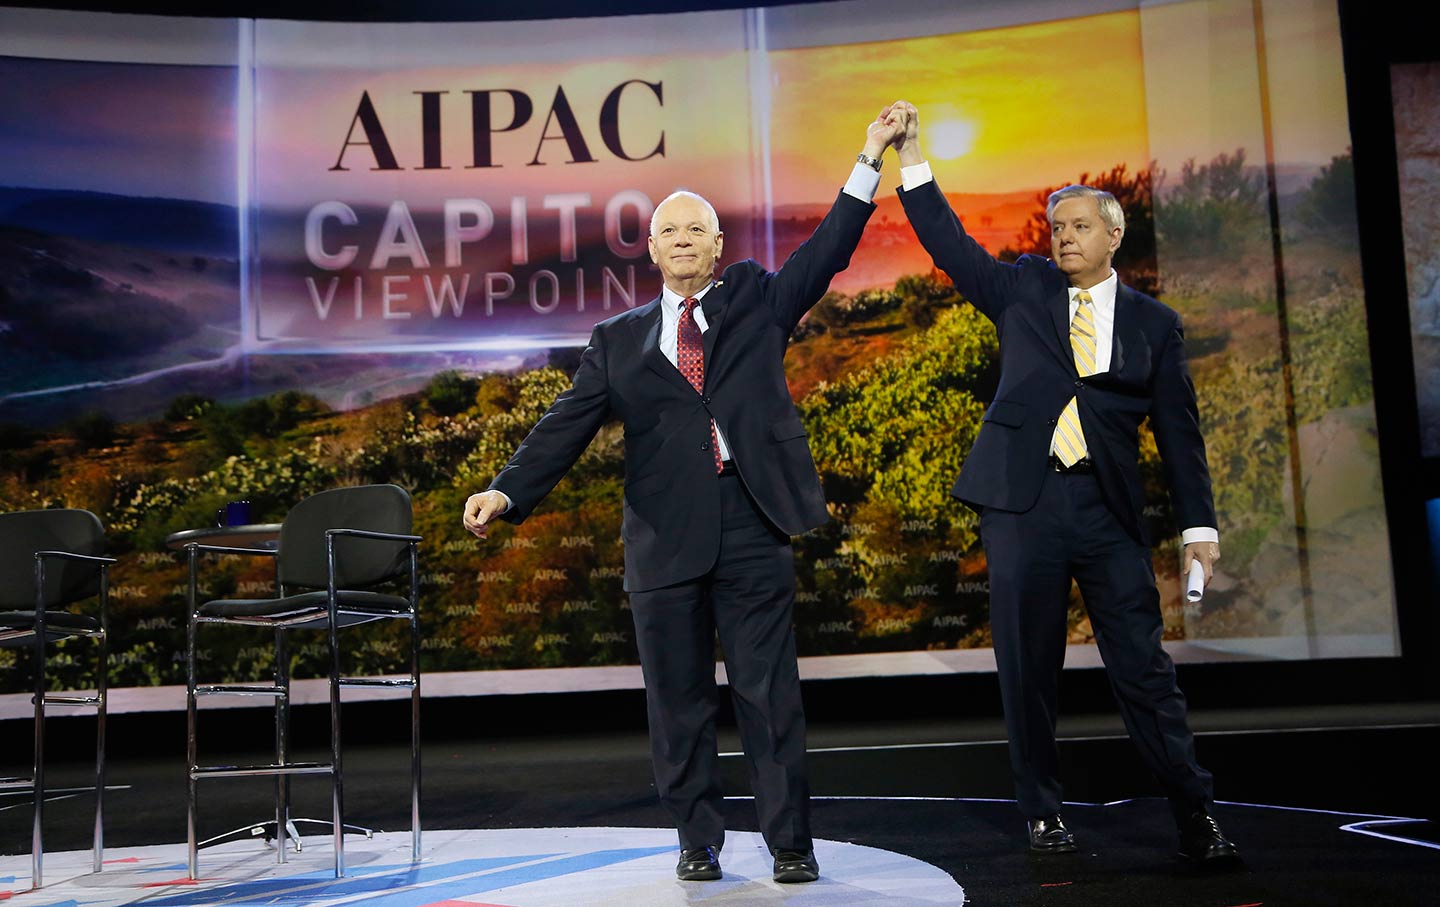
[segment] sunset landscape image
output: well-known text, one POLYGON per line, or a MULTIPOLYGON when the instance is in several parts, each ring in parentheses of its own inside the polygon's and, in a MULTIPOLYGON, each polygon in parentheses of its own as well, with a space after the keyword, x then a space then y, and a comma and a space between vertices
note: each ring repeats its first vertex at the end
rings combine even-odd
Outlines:
MULTIPOLYGON (((251 499, 258 519, 277 520, 304 495, 340 484, 395 481, 411 491, 425 547, 426 671, 634 664, 635 652, 621 581, 622 427, 609 424, 534 517, 481 543, 459 527, 460 503, 486 484, 569 379, 592 324, 659 293, 644 243, 651 206, 681 186, 709 196, 720 213, 727 262, 751 256, 775 268, 814 230, 851 170, 868 121, 899 97, 919 106, 922 150, 967 231, 998 258, 1050 253, 1044 196, 1079 180, 1114 192, 1128 215, 1119 276, 1181 313, 1209 451, 1225 557, 1203 604, 1185 606, 1179 593, 1178 544, 1153 443, 1143 455, 1167 637, 1198 659, 1389 653, 1395 642, 1389 571, 1357 568, 1387 557, 1343 83, 1313 74, 1317 46, 1340 68, 1335 15, 1288 6, 1257 27, 1232 3, 1182 3, 975 31, 758 51, 724 28, 706 53, 608 52, 600 34, 587 55, 476 65, 392 61, 357 30, 342 65, 287 55, 262 32, 252 109, 253 194, 196 188, 190 163, 236 135, 237 109, 221 104, 153 157, 143 198, 93 180, 85 108, 67 108, 66 155, 39 141, 16 143, 15 184, 0 187, 0 507, 86 507, 100 515, 117 549, 117 684, 176 684, 184 629, 160 619, 182 610, 184 567, 164 537, 207 524, 225 500, 251 499), (54 330, 67 319, 86 325, 83 344, 54 330), (1228 79, 1221 105, 1203 76, 1228 79), (1310 103, 1283 104, 1305 84, 1310 103)), ((933 267, 899 207, 899 163, 887 155, 873 217, 850 264, 797 329, 785 361, 834 519, 798 540, 798 639, 806 657, 988 648, 988 586, 974 515, 947 494, 995 390, 996 333, 933 267)), ((2 59, 0 71, 55 100, 122 82, 158 112, 176 67, 2 59)), ((218 591, 267 589, 266 565, 215 563, 218 591)), ((107 97, 103 148, 125 137, 124 97, 107 97)), ((185 75, 218 97, 234 89, 233 72, 220 68, 185 75)), ((443 58, 484 46, 485 33, 457 25, 443 58)), ((725 17, 710 13, 680 31, 697 48, 725 17)), ((214 655, 240 676, 264 667, 239 651, 214 655)), ((1094 635, 1076 599, 1070 641, 1088 644, 1094 635)), ((377 644, 364 655, 383 670, 395 647, 377 644)), ((0 142, 33 128, 0 119, 0 142)))

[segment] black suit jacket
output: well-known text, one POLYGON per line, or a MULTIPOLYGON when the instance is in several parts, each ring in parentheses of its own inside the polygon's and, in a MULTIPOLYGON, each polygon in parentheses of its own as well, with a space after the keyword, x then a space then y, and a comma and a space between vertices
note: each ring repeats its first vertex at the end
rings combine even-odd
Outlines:
POLYGON ((517 523, 529 515, 579 457, 603 423, 617 417, 624 425, 625 482, 622 536, 625 547, 625 590, 644 591, 692 579, 711 569, 719 549, 719 501, 709 424, 712 417, 723 434, 741 478, 769 521, 792 536, 823 524, 829 517, 802 423, 786 384, 782 360, 797 321, 823 296, 833 276, 847 266, 874 206, 842 192, 814 234, 773 274, 750 259, 729 266, 701 302, 708 327, 703 336, 706 368, 704 393, 697 393, 660 350, 661 299, 596 324, 570 388, 560 394, 489 487, 505 492, 514 505, 502 517, 517 523))
POLYGON ((1139 468, 1138 426, 1148 417, 1161 457, 1179 527, 1216 526, 1210 479, 1193 386, 1187 366, 1181 320, 1174 310, 1122 284, 1117 289, 1110 370, 1083 378, 1078 375, 1069 342, 1069 279, 1048 260, 1027 254, 1012 265, 997 261, 967 234, 934 180, 900 197, 919 240, 960 292, 996 325, 1000 346, 1001 370, 997 392, 951 494, 975 507, 1024 512, 1035 504, 1043 481, 1057 417, 1072 396, 1077 398, 1081 422, 1104 500, 1129 534, 1148 545, 1139 468))

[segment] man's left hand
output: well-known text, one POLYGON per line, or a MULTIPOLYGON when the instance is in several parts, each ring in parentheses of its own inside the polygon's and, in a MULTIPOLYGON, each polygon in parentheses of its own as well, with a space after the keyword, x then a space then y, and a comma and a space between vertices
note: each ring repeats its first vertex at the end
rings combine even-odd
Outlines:
POLYGON ((1184 577, 1188 576, 1192 561, 1198 559, 1203 566, 1205 583, 1208 587, 1213 577, 1213 567, 1220 557, 1219 545, 1214 542, 1203 541, 1190 543, 1184 546, 1181 571, 1182 581, 1184 577))

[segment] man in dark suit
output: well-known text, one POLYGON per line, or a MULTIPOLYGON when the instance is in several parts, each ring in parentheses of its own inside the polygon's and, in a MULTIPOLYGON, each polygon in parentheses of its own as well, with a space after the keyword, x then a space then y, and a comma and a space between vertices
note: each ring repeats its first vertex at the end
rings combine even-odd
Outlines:
POLYGON ((921 243, 969 302, 996 324, 1001 368, 996 394, 951 494, 977 509, 990 573, 991 623, 1019 806, 1028 820, 1030 848, 1043 853, 1074 851, 1075 839, 1061 819, 1055 717, 1072 577, 1078 585, 1130 737, 1169 798, 1180 832, 1180 855, 1203 864, 1234 862, 1239 856, 1210 814, 1213 798, 1211 775, 1199 766, 1173 664, 1161 646, 1163 626, 1143 512, 1137 428, 1148 418, 1159 450, 1184 544, 1182 574, 1198 559, 1207 582, 1220 552, 1207 461, 1178 313, 1119 282, 1110 264, 1124 234, 1124 211, 1111 194, 1074 185, 1051 194, 1047 208, 1054 260, 1026 255, 1013 264, 998 262, 964 232, 919 151, 914 105, 899 101, 887 113, 905 120, 907 130, 896 139, 902 166, 902 204, 921 243))
POLYGON ((846 267, 872 211, 881 155, 901 126, 878 119, 867 127, 867 141, 847 184, 816 231, 774 274, 748 259, 713 277, 724 241, 713 206, 694 193, 676 192, 655 208, 649 250, 664 279, 660 298, 597 324, 569 389, 559 395, 488 489, 466 501, 464 527, 482 538, 491 519, 523 520, 567 472, 605 421, 615 417, 625 425, 624 572, 645 683, 656 789, 678 828, 681 850, 676 876, 684 880, 718 880, 725 826, 716 734, 715 638, 718 632, 763 836, 774 856, 775 881, 808 883, 819 876, 810 833, 804 721, 793 632, 794 567, 790 538, 828 521, 826 505, 798 412, 787 389, 782 357, 799 319, 823 296, 833 276, 846 267))

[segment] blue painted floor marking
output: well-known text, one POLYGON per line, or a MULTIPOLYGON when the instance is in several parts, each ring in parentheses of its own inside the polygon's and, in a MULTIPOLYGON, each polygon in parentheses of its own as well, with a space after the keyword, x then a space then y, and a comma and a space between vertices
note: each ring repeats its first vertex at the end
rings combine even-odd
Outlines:
POLYGON ((383 867, 379 873, 366 868, 363 875, 335 880, 333 873, 324 871, 292 876, 245 881, 217 887, 185 891, 145 901, 147 907, 200 907, 224 903, 236 906, 255 904, 267 905, 306 904, 326 899, 426 884, 552 856, 542 855, 470 859, 438 864, 406 864, 396 867, 383 867))
POLYGON ((643 847, 585 853, 477 877, 458 879, 452 882, 348 902, 347 907, 424 907, 435 902, 473 896, 481 893, 549 879, 673 851, 676 847, 668 845, 659 847, 643 847))

